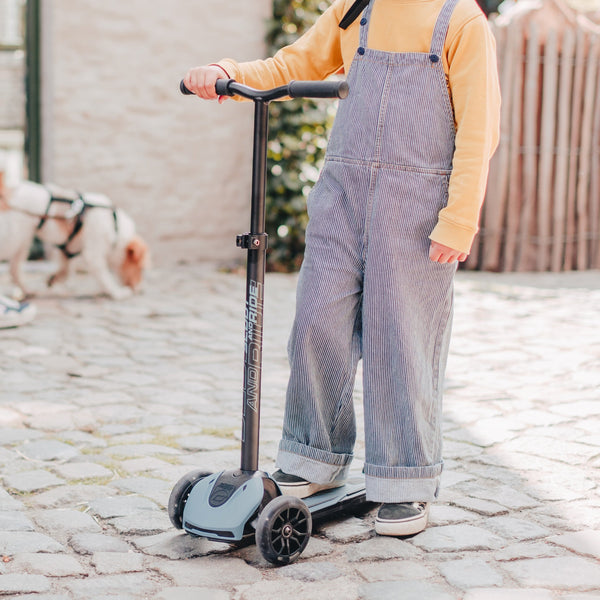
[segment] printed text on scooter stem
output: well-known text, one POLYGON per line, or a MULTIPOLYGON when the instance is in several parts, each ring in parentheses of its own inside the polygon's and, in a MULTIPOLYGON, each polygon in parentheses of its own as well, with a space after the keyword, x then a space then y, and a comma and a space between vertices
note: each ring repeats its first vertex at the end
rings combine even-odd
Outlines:
POLYGON ((245 378, 245 394, 247 406, 256 412, 259 396, 261 355, 262 341, 262 322, 263 300, 263 285, 253 280, 250 280, 248 290, 248 298, 246 303, 245 318, 245 348, 247 359, 245 378))

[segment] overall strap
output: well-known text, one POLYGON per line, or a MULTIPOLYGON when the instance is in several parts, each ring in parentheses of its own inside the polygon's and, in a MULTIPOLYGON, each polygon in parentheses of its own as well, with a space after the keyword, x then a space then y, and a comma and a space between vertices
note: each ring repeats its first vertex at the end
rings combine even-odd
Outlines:
POLYGON ((442 54, 451 18, 454 10, 459 0, 447 0, 443 6, 438 17, 433 33, 430 54, 440 57, 442 54))
POLYGON ((339 27, 345 30, 354 22, 366 7, 369 4, 370 0, 356 0, 347 12, 339 23, 339 27))

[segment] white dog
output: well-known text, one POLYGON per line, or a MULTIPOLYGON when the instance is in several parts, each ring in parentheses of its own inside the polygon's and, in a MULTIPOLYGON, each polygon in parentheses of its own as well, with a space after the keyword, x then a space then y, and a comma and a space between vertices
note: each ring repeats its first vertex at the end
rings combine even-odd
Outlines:
POLYGON ((115 208, 106 196, 99 194, 79 194, 31 182, 23 182, 11 191, 0 190, 0 260, 9 260, 11 280, 26 294, 21 278, 20 266, 27 258, 35 235, 43 242, 60 248, 61 263, 59 269, 48 281, 49 286, 65 279, 68 275, 70 258, 81 254, 87 268, 99 283, 102 291, 115 299, 123 299, 131 295, 139 285, 148 257, 147 245, 135 232, 135 226, 131 218, 123 211, 115 208), (112 272, 118 275, 119 283, 112 272))

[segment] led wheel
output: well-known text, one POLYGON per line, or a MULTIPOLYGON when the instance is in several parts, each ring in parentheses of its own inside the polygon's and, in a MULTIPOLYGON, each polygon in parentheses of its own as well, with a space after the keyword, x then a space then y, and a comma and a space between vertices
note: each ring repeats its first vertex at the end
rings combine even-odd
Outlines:
POLYGON ((172 524, 178 529, 183 529, 183 511, 188 498, 195 484, 202 479, 212 474, 202 470, 195 470, 184 475, 175 485, 171 492, 168 503, 168 514, 172 524))
POLYGON ((272 564, 281 565, 287 564, 297 559, 305 548, 310 538, 312 526, 312 519, 309 509, 303 501, 297 498, 289 496, 279 496, 268 503, 259 515, 255 534, 257 546, 264 558, 272 564))

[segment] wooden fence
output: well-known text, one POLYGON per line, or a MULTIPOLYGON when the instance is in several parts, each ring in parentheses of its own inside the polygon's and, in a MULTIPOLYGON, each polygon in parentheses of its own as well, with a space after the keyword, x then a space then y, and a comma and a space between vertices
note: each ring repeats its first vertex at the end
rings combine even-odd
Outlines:
POLYGON ((481 229, 465 268, 497 271, 550 271, 600 269, 600 36, 576 27, 566 26, 560 30, 544 27, 533 19, 521 19, 502 27, 492 24, 497 42, 502 98, 501 142, 491 164, 487 195, 482 214, 481 229))

